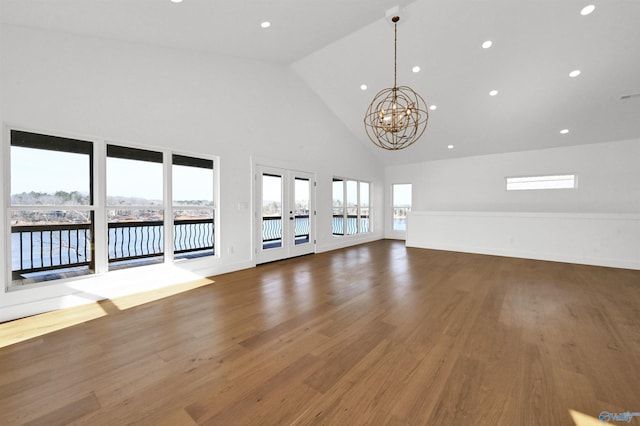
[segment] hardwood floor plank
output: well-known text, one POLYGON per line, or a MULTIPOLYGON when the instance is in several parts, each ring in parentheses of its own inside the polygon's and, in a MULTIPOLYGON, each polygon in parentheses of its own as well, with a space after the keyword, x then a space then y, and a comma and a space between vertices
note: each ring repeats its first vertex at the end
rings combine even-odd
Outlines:
POLYGON ((306 384, 321 393, 325 393, 348 371, 391 333, 394 327, 385 323, 374 321, 369 324, 365 329, 360 331, 358 336, 347 344, 342 345, 338 348, 332 348, 318 355, 327 361, 327 365, 313 374, 305 380, 306 384))
MULTIPOLYGON (((352 367, 344 372, 334 385, 321 396, 309 402, 307 411, 295 420, 295 424, 371 424, 382 423, 396 400, 388 395, 395 395, 404 389, 409 375, 418 366, 419 361, 400 346, 389 340, 384 340, 380 342, 352 367)), ((328 363, 315 373, 321 373, 332 364, 328 363)))
POLYGON ((603 409, 612 412, 636 411, 640 390, 640 271, 410 248, 398 241, 385 240, 284 261, 188 283, 177 289, 139 296, 55 312, 0 325, 0 425, 45 424, 98 425, 131 424, 154 425, 163 424, 245 424, 536 425, 574 424, 576 417, 591 423, 603 409))
POLYGON ((93 392, 85 397, 76 401, 70 403, 53 411, 33 420, 24 423, 25 426, 47 426, 66 425, 75 420, 87 414, 95 411, 99 409, 100 405, 93 392))
POLYGON ((393 423, 418 425, 427 423, 453 370, 460 353, 460 342, 449 336, 443 335, 435 342, 416 368, 410 374, 403 389, 395 399, 393 406, 389 412, 387 420, 393 423))
POLYGON ((433 410, 429 419, 425 424, 450 425, 495 425, 500 424, 500 420, 509 396, 508 391, 488 387, 483 382, 485 376, 482 369, 484 364, 480 361, 462 356, 457 359, 433 410))
POLYGON ((213 410, 209 401, 204 403, 196 403, 186 407, 186 411, 200 424, 207 425, 234 424, 256 424, 265 423, 278 424, 283 421, 282 417, 291 412, 295 412, 301 401, 307 401, 317 393, 302 384, 302 380, 311 372, 316 370, 325 362, 309 353, 294 361, 259 385, 251 389, 227 407, 223 411, 213 410), (290 391, 295 388, 295 392, 290 391))

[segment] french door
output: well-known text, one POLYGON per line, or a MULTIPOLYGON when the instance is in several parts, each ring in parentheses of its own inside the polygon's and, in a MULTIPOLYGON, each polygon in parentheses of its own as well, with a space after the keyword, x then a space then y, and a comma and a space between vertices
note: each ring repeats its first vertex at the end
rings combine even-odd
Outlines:
POLYGON ((315 252, 315 184, 313 174, 305 172, 262 166, 257 166, 255 175, 257 202, 257 210, 255 214, 256 224, 257 245, 256 249, 257 263, 264 263, 315 252))

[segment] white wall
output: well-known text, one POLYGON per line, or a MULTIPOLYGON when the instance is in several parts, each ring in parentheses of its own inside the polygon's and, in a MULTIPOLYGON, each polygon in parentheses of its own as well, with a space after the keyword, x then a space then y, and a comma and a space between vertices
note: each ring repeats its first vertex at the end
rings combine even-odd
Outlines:
POLYGON ((500 154, 427 162, 401 166, 390 166, 386 168, 387 187, 396 182, 413 183, 413 211, 437 210, 441 211, 495 211, 550 212, 635 213, 640 213, 640 139, 625 141, 500 154), (555 173, 575 173, 578 177, 578 188, 573 190, 537 191, 505 191, 505 176, 545 175, 555 173))
MULTIPOLYGON (((258 161, 315 173, 318 182, 317 193, 318 218, 317 222, 318 252, 382 237, 382 207, 377 213, 374 207, 383 205, 384 171, 378 160, 360 145, 307 86, 289 68, 278 65, 226 57, 8 26, 0 29, 0 87, 3 105, 0 118, 3 124, 50 134, 127 144, 174 149, 187 153, 219 156, 220 160, 220 258, 180 266, 182 270, 206 275, 255 266, 252 242, 253 224, 251 210, 239 207, 252 204, 252 164, 258 161), (337 239, 331 235, 331 179, 334 175, 372 181, 373 229, 378 231, 365 237, 337 239)), ((51 284, 31 290, 6 291, 7 269, 5 247, 3 247, 0 299, 0 320, 74 302, 59 297, 99 288, 104 278, 97 277, 74 284, 51 284)), ((3 197, 8 200, 9 188, 3 175, 3 197)), ((127 274, 112 274, 126 282, 127 274)), ((0 237, 5 241, 6 230, 1 226, 0 237)), ((98 297, 110 297, 109 291, 103 291, 98 297)), ((139 284, 129 282, 128 287, 135 289, 139 284)), ((4 145, 8 142, 3 131, 4 145)))
MULTIPOLYGON (((603 265, 640 268, 640 232, 638 228, 640 213, 640 139, 606 143, 436 161, 386 168, 386 189, 394 183, 413 183, 413 203, 407 236, 407 245, 414 246, 603 265), (505 191, 505 176, 541 175, 574 172, 578 177, 578 187, 571 190, 505 191)), ((386 224, 386 234, 390 234, 390 224, 386 224)))

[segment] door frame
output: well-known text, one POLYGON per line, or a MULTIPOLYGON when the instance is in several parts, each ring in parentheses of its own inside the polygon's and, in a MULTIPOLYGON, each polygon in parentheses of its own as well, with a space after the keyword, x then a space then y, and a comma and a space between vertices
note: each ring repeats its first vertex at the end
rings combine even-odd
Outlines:
POLYGON ((317 215, 316 204, 316 184, 315 173, 282 167, 272 166, 260 163, 255 163, 253 174, 254 213, 253 211, 254 253, 256 264, 271 262, 286 259, 316 252, 316 219, 317 215), (282 220, 282 238, 280 247, 264 248, 262 237, 262 178, 264 174, 282 176, 282 220), (302 244, 295 244, 295 215, 293 206, 295 202, 295 180, 297 176, 309 180, 309 242, 302 244))

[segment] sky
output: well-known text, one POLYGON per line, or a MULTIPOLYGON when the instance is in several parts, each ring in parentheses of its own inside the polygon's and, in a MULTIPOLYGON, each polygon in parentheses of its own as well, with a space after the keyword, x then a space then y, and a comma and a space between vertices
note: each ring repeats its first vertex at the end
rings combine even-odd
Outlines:
MULTIPOLYGON (((11 194, 35 191, 35 192, 54 193, 58 191, 89 193, 89 167, 86 155, 18 147, 12 146, 11 151, 11 194)), ((162 179, 162 164, 112 158, 107 158, 107 192, 109 196, 136 197, 161 200, 163 196, 162 179)), ((213 192, 213 179, 211 170, 192 167, 173 166, 173 184, 174 200, 195 200, 210 199, 213 192)))
MULTIPOLYGON (((83 154, 77 154, 17 147, 11 148, 11 194, 33 191, 47 193, 59 191, 89 193, 89 174, 87 156, 83 154)), ((163 195, 162 180, 162 164, 113 158, 107 158, 107 192, 109 196, 137 197, 149 199, 161 200, 163 195)), ((213 193, 213 180, 211 170, 192 167, 173 166, 173 191, 175 200, 200 200, 210 198, 213 193)), ((281 180, 277 178, 266 178, 263 183, 263 200, 274 201, 281 200, 281 180)), ((411 185, 394 185, 394 203, 398 205, 411 205, 411 185)), ((301 201, 309 196, 308 191, 303 190, 302 186, 308 186, 307 181, 296 181, 296 192, 301 201)), ((354 188, 349 193, 356 193, 354 188)))
POLYGON ((393 202, 394 206, 411 206, 412 200, 412 184, 395 184, 393 187, 393 202))
MULTIPOLYGON (((268 204, 274 201, 282 203, 282 177, 276 176, 264 175, 262 178, 262 194, 263 204, 268 204)), ((309 181, 304 179, 295 179, 294 187, 296 202, 302 204, 308 203, 309 199, 309 181)))

